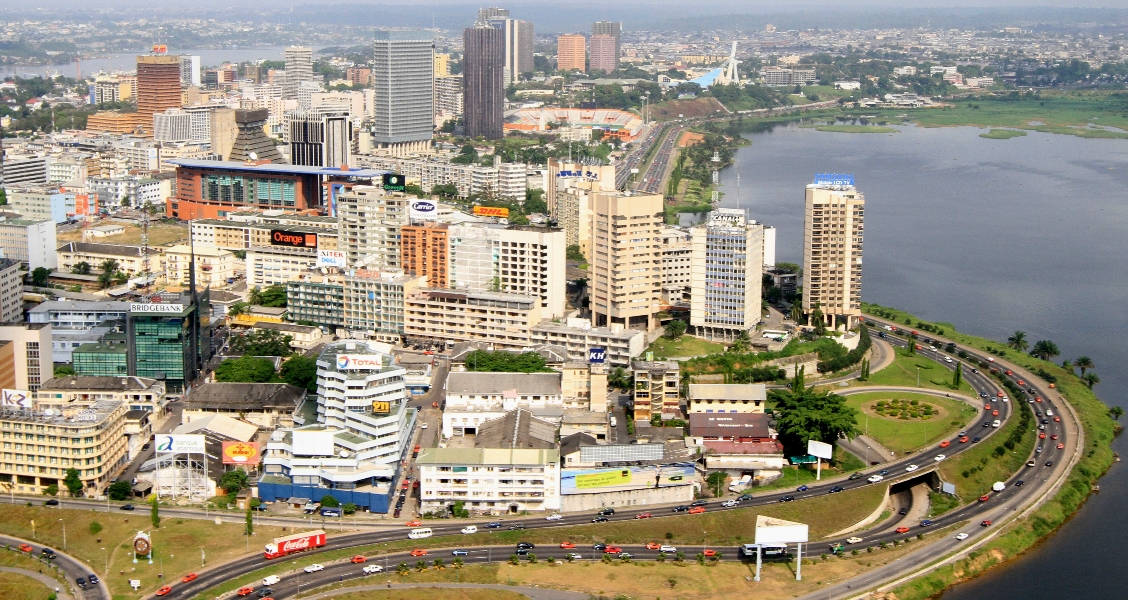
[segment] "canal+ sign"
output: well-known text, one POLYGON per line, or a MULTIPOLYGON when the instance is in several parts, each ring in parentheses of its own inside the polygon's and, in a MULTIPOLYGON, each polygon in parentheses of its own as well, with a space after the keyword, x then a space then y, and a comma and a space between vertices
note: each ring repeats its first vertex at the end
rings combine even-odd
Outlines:
POLYGON ((817 185, 846 186, 855 186, 854 174, 832 173, 819 173, 815 174, 813 183, 817 185))

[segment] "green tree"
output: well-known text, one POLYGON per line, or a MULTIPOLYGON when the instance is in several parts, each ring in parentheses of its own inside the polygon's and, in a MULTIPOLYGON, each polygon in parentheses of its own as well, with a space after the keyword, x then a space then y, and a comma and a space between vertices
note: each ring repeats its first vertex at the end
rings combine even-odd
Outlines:
POLYGON ((797 324, 802 318, 802 309, 801 305, 797 302, 793 303, 789 312, 789 318, 797 324))
POLYGON ((161 519, 159 514, 159 510, 158 499, 156 495, 153 495, 150 501, 151 505, 151 522, 154 528, 159 528, 161 519))
POLYGON ((103 289, 109 287, 113 282, 119 266, 119 263, 114 259, 105 259, 100 265, 100 272, 98 276, 99 283, 103 289))
POLYGON ((475 350, 467 355, 465 361, 467 370, 482 372, 518 372, 522 373, 551 372, 551 369, 547 367, 543 356, 535 352, 516 353, 501 351, 495 351, 475 350))
POLYGON ((4 188, 0 188, 0 206, 4 205, 8 205, 7 204, 6 192, 4 188))
POLYGON ((1094 385, 1100 382, 1099 376, 1094 372, 1089 372, 1084 375, 1081 379, 1091 390, 1094 385))
POLYGON ((841 436, 851 437, 857 435, 857 411, 847 405, 843 397, 825 390, 816 390, 814 386, 808 388, 803 385, 801 374, 797 374, 789 389, 771 391, 770 396, 774 403, 774 413, 780 440, 783 444, 787 455, 806 454, 806 442, 812 439, 832 444, 841 436))
POLYGON ((347 515, 351 515, 356 513, 359 508, 355 503, 349 502, 345 503, 341 506, 343 514, 347 515))
POLYGON ((91 265, 88 262, 82 261, 73 266, 71 272, 75 274, 85 275, 89 275, 91 273, 92 269, 91 265))
POLYGON ((707 484, 713 495, 713 496, 718 497, 722 495, 724 491, 726 482, 728 477, 726 473, 722 471, 714 471, 707 476, 707 484))
POLYGON ((132 493, 132 487, 129 481, 118 480, 109 485, 107 490, 107 494, 111 500, 120 501, 129 498, 132 493))
POLYGON ((812 309, 809 319, 809 323, 815 327, 814 331, 817 336, 821 336, 825 335, 825 318, 820 307, 816 304, 812 309))
POLYGON ((233 337, 230 343, 230 347, 233 352, 241 355, 260 356, 287 356, 292 353, 291 346, 293 336, 271 329, 255 329, 245 334, 233 337))
POLYGON ((235 495, 240 491, 248 486, 249 477, 246 471, 241 468, 237 468, 223 474, 220 480, 220 487, 224 489, 228 495, 235 495))
POLYGON ((1094 363, 1090 357, 1086 356, 1081 356, 1076 358, 1073 362, 1073 366, 1081 370, 1081 375, 1083 378, 1088 369, 1094 368, 1094 363))
POLYGON ((274 285, 261 289, 258 287, 253 288, 249 295, 250 304, 268 307, 285 307, 287 304, 286 292, 284 287, 280 285, 274 285))
POLYGON ((261 383, 272 381, 275 375, 273 363, 270 359, 248 356, 225 360, 215 370, 216 380, 220 382, 238 382, 261 383))
POLYGON ((45 495, 53 496, 57 496, 59 489, 57 484, 52 483, 46 487, 44 491, 45 495))
POLYGON ((54 377, 63 377, 70 376, 75 374, 74 368, 69 365, 57 365, 53 367, 53 373, 54 377))
POLYGON ((574 244, 568 246, 566 252, 566 259, 579 262, 586 262, 586 258, 583 254, 579 245, 574 244))
POLYGON ((962 379, 962 362, 957 362, 957 364, 953 374, 953 378, 952 389, 958 389, 961 383, 962 379))
POLYGON ((1026 332, 1020 330, 1015 332, 1007 338, 1007 345, 1012 348, 1018 351, 1025 351, 1028 346, 1027 336, 1026 332))
POLYGON ((530 214, 535 213, 548 214, 548 208, 544 198, 544 189, 527 189, 525 200, 523 207, 525 213, 530 214))
POLYGON ((78 470, 73 468, 68 468, 65 475, 64 484, 72 497, 78 497, 82 495, 84 485, 80 478, 78 470))
POLYGON ((286 361, 282 366, 280 370, 280 375, 283 381, 292 385, 304 388, 309 392, 312 393, 317 391, 317 369, 315 359, 299 355, 295 355, 286 361))
POLYGON ((1124 413, 1124 409, 1119 406, 1113 406, 1109 408, 1109 416, 1115 420, 1119 420, 1119 419, 1124 413))
POLYGON ((915 333, 910 333, 907 343, 907 353, 910 355, 914 355, 916 351, 917 337, 915 333))
POLYGON ((325 494, 320 500, 320 506, 327 508, 336 508, 341 506, 340 500, 329 494, 325 494))
POLYGON ((671 320, 665 327, 665 331, 664 336, 669 339, 675 340, 679 339, 683 335, 684 335, 687 329, 687 324, 681 320, 671 320))
POLYGON ((253 518, 252 507, 249 501, 248 503, 245 515, 245 535, 249 537, 249 536, 253 535, 253 518))
POLYGON ((38 287, 47 287, 49 282, 49 278, 51 274, 51 270, 45 267, 36 267, 31 273, 32 285, 38 287))
POLYGON ((228 308, 227 315, 233 317, 245 313, 250 305, 248 302, 238 301, 231 304, 228 308))
POLYGON ((1054 342, 1050 340, 1040 340, 1035 342, 1030 352, 1032 356, 1045 360, 1050 360, 1061 353, 1054 342))

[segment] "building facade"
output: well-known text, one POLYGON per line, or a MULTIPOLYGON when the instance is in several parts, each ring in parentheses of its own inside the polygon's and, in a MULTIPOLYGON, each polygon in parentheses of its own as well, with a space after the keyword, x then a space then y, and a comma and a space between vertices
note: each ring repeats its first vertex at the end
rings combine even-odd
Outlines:
POLYGON ((678 361, 632 361, 632 369, 634 380, 633 398, 634 402, 634 420, 647 421, 658 415, 663 419, 677 418, 681 416, 680 403, 680 367, 678 361))
POLYGON ((427 448, 422 451, 416 461, 420 470, 420 512, 432 512, 448 510, 455 502, 462 502, 465 509, 481 514, 517 514, 526 511, 558 510, 560 506, 559 484, 560 468, 559 450, 553 449, 506 448, 427 448))
POLYGON ((505 41, 503 32, 484 23, 464 30, 463 92, 464 116, 464 132, 469 137, 484 137, 488 139, 498 139, 502 137, 503 114, 505 99, 505 71, 504 67, 505 41))
POLYGON ((434 42, 430 35, 420 31, 376 31, 372 74, 374 91, 374 117, 372 133, 376 149, 398 155, 428 151, 432 137, 434 108, 434 42))
POLYGON ((582 34, 565 34, 557 36, 557 70, 562 71, 576 70, 582 72, 586 72, 586 37, 582 34))
POLYGON ((408 275, 421 275, 426 277, 428 286, 432 288, 449 288, 450 274, 449 264, 450 250, 450 239, 447 224, 429 224, 404 225, 401 229, 400 265, 408 275))
POLYGON ((848 175, 818 174, 813 183, 807 185, 805 192, 802 310, 809 316, 817 307, 829 327, 836 328, 840 325, 853 328, 861 314, 861 296, 865 198, 855 187, 853 177, 848 175))
POLYGON ((754 328, 761 320, 764 226, 747 220, 742 209, 716 209, 710 213, 707 222, 691 228, 692 248, 691 259, 690 324, 700 335, 727 339, 754 328))
POLYGON ((593 210, 593 247, 590 268, 590 306, 593 324, 600 326, 619 323, 629 327, 636 324, 644 325, 648 331, 657 326, 656 316, 660 309, 661 293, 661 230, 664 220, 663 196, 656 194, 634 195, 621 192, 601 192, 594 195, 593 210))
POLYGON ((59 263, 56 254, 56 223, 52 220, 35 220, 16 218, 0 218, 0 250, 6 258, 18 261, 26 266, 29 272, 39 268, 55 269, 59 263))
POLYGON ((539 300, 534 297, 494 292, 471 292, 443 289, 421 289, 404 299, 404 335, 410 341, 425 341, 431 343, 480 342, 490 344, 496 349, 523 348, 529 346, 529 330, 541 320, 539 300))
POLYGON ((352 124, 348 111, 328 109, 305 110, 287 113, 288 128, 291 163, 295 165, 326 167, 344 167, 349 165, 351 160, 352 124))

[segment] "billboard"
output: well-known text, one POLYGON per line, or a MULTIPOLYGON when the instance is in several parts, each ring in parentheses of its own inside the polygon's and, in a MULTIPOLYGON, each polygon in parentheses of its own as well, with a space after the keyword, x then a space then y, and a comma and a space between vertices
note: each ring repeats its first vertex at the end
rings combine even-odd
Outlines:
POLYGON ((155 437, 155 451, 157 454, 180 453, 202 454, 205 453, 205 436, 197 434, 157 434, 155 437))
POLYGON ((564 495, 595 493, 612 489, 624 490, 682 486, 692 483, 696 475, 693 463, 675 463, 663 465, 637 465, 626 467, 602 468, 570 468, 562 469, 560 477, 560 493, 564 495))
POLYGON ((310 431, 294 430, 292 434, 292 451, 294 455, 305 456, 334 456, 334 430, 314 430, 310 431))
POLYGON ((0 392, 0 406, 11 408, 30 409, 32 406, 31 395, 29 391, 14 389, 2 389, 0 392))
POLYGON ((258 444, 253 442, 227 441, 222 442, 222 449, 221 456, 223 464, 252 465, 257 465, 260 458, 260 449, 258 444))
POLYGON ((341 250, 334 250, 318 249, 317 268, 326 267, 346 268, 346 261, 345 252, 341 250))
POLYGON ((473 207, 473 214, 481 216, 491 216, 495 217, 508 218, 509 214, 509 209, 504 207, 497 207, 477 206, 477 205, 473 207))
POLYGON ((410 202, 409 218, 414 221, 419 220, 433 219, 437 213, 437 204, 434 200, 426 199, 420 199, 410 202))
POLYGON ((130 303, 130 313, 166 313, 179 314, 184 311, 184 305, 177 303, 130 303))
POLYGON ((391 403, 388 401, 372 401, 372 409, 373 413, 378 414, 387 414, 391 412, 391 403))
POLYGON ((600 364, 604 363, 606 358, 606 348, 589 348, 588 353, 588 363, 600 364))
POLYGON ((855 186, 854 174, 834 173, 817 173, 814 177, 814 184, 821 185, 846 186, 855 186))
POLYGON ((395 173, 386 173, 382 175, 382 186, 385 191, 392 191, 401 192, 405 191, 405 187, 406 183, 404 175, 395 173))
POLYGON ((378 354, 372 355, 348 354, 338 354, 336 360, 336 365, 338 370, 343 370, 377 369, 384 366, 384 357, 378 354))
POLYGON ((632 483, 631 472, 629 469, 615 469, 601 472, 578 475, 575 476, 575 488, 580 489, 625 485, 632 483))
POLYGON ((270 235, 271 245, 294 247, 298 247, 317 248, 317 233, 295 232, 280 230, 271 230, 270 235))
POLYGON ((809 439, 807 449, 809 455, 828 460, 832 459, 833 447, 829 444, 819 441, 809 439))
POLYGON ((776 546, 794 543, 804 543, 808 541, 808 524, 794 522, 762 515, 758 515, 756 520, 755 533, 755 544, 776 546))

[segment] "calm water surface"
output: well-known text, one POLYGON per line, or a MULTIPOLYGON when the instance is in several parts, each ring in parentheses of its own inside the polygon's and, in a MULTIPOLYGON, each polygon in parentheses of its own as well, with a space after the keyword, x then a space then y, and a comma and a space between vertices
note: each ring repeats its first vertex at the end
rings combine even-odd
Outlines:
MULTIPOLYGON (((751 144, 739 150, 734 167, 722 173, 723 206, 746 208, 752 218, 777 227, 777 261, 801 262, 804 185, 818 172, 853 173, 867 200, 863 290, 865 300, 906 310, 924 318, 952 323, 963 331, 1002 341, 1017 329, 1026 331, 1028 340, 1051 339, 1059 346, 1063 358, 1090 355, 1103 382, 1095 388, 1106 403, 1128 407, 1128 343, 1128 189, 1128 140, 1101 140, 1037 133, 1008 140, 984 140, 976 128, 900 128, 893 134, 840 134, 789 125, 749 136, 751 144)), ((1102 490, 1062 530, 1019 561, 945 594, 946 599, 1001 598, 1125 598, 1121 569, 1128 555, 1119 525, 1128 510, 1128 478, 1117 464, 1101 482, 1102 490)), ((1124 437, 1113 444, 1124 455, 1124 437)))

